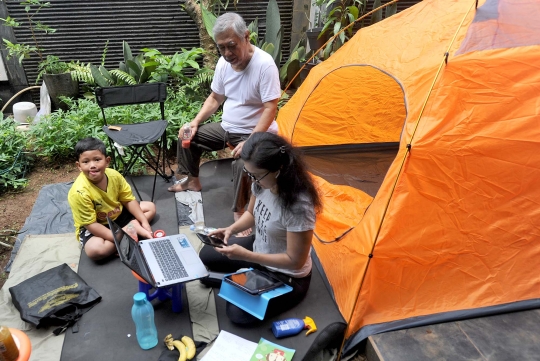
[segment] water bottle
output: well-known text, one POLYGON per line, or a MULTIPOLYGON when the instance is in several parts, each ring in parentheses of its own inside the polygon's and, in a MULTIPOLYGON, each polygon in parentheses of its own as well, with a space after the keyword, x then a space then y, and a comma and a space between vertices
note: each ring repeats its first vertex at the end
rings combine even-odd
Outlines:
POLYGON ((213 231, 217 229, 213 227, 205 227, 204 224, 196 224, 194 225, 190 225, 190 230, 196 233, 200 233, 203 234, 208 235, 208 233, 213 231))
POLYGON ((190 142, 192 133, 191 129, 190 124, 186 124, 183 128, 182 139, 182 148, 190 148, 190 142))
POLYGON ((152 304, 147 299, 145 293, 139 292, 133 296, 134 303, 132 309, 132 318, 135 323, 137 340, 141 348, 145 350, 150 349, 156 346, 158 342, 157 330, 154 321, 154 310, 152 304))

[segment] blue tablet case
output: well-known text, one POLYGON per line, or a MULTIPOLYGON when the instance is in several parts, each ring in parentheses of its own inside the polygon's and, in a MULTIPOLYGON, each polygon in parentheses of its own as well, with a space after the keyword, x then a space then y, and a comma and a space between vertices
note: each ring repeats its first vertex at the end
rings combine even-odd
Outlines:
MULTIPOLYGON (((232 285, 227 282, 223 281, 218 295, 224 299, 261 320, 263 320, 266 312, 269 300, 292 291, 292 287, 285 284, 277 288, 258 295, 252 295, 232 285)), ((246 272, 249 270, 245 270, 236 273, 246 272)))

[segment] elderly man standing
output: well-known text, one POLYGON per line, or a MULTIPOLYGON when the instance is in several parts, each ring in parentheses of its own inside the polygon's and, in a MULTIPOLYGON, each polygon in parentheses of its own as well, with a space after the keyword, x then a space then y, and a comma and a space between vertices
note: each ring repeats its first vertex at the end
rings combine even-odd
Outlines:
MULTIPOLYGON (((251 44, 249 40, 249 31, 242 17, 235 13, 226 13, 217 18, 213 30, 216 43, 221 56, 217 64, 211 87, 212 92, 206 100, 198 114, 189 124, 192 134, 189 148, 182 148, 179 140, 178 151, 178 173, 188 176, 167 190, 176 192, 187 190, 200 191, 199 170, 200 157, 203 151, 213 151, 223 149, 229 145, 233 147, 232 154, 235 159, 233 163, 233 178, 235 193, 234 203, 232 207, 236 220, 242 214, 249 199, 249 182, 243 171, 243 162, 239 158, 243 144, 253 132, 268 132, 277 133, 278 128, 275 119, 278 101, 281 93, 278 70, 272 57, 267 53, 251 44), (223 104, 222 122, 216 123, 202 124, 223 104)), ((179 131, 179 138, 182 138, 184 128, 179 131)))

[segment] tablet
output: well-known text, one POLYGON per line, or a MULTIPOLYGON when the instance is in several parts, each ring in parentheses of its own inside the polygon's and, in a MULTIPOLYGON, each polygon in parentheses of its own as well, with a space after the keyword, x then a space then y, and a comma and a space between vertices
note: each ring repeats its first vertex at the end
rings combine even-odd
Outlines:
POLYGON ((201 233, 196 233, 196 234, 201 241, 205 244, 214 247, 221 248, 226 245, 225 244, 220 238, 214 237, 209 236, 201 233))
POLYGON ((251 270, 246 272, 237 273, 225 276, 223 280, 244 291, 250 294, 255 295, 263 293, 279 287, 283 285, 283 282, 269 275, 258 270, 251 270))

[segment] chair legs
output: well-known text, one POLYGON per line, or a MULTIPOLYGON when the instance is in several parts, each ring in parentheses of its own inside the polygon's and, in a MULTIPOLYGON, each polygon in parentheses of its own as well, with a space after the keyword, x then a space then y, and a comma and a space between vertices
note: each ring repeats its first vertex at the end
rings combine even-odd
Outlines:
MULTIPOLYGON (((159 144, 157 158, 147 147, 147 145, 135 146, 130 147, 129 152, 130 152, 129 157, 126 161, 116 148, 112 140, 109 138, 109 143, 111 150, 111 157, 114 168, 118 169, 121 165, 123 169, 122 175, 127 177, 139 157, 148 167, 150 167, 154 172, 154 177, 151 200, 152 202, 154 198, 157 175, 158 175, 168 182, 174 175, 171 166, 166 157, 166 153, 165 149, 166 143, 166 134, 164 133, 159 144), (166 170, 167 164, 171 170, 171 174, 168 176, 166 170), (161 156, 163 159, 160 164, 161 156)), ((140 201, 142 198, 133 180, 132 179, 132 184, 140 201)))

